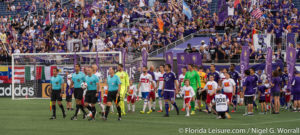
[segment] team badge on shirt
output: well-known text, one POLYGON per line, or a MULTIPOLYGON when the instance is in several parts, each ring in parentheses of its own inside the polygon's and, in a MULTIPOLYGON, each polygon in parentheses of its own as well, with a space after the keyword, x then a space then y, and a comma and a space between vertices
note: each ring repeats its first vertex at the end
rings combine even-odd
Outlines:
POLYGON ((80 82, 80 79, 77 79, 77 82, 80 82))

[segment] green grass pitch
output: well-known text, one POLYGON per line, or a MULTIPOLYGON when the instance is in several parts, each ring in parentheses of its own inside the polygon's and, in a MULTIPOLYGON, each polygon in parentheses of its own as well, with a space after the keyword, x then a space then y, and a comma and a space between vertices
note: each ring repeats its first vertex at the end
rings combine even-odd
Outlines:
MULTIPOLYGON (((74 113, 74 111, 67 111, 67 118, 63 119, 60 109, 57 106, 57 120, 48 120, 52 113, 49 109, 49 100, 40 100, 36 99, 26 100, 12 100, 9 98, 0 98, 0 135, 84 135, 148 135, 146 134, 155 135, 173 135, 189 133, 194 133, 191 131, 184 131, 188 128, 193 129, 205 129, 207 132, 202 134, 220 134, 218 133, 208 133, 208 130, 213 128, 224 129, 245 129, 246 133, 235 133, 238 134, 260 134, 258 133, 254 133, 251 128, 264 130, 264 128, 276 130, 278 128, 300 128, 300 113, 298 113, 283 111, 278 115, 273 115, 269 114, 265 115, 261 115, 255 112, 255 116, 250 116, 246 117, 241 115, 245 112, 243 107, 239 107, 237 113, 231 113, 232 119, 224 120, 216 119, 215 115, 209 115, 198 111, 196 115, 189 117, 185 117, 185 112, 181 112, 179 116, 175 115, 175 111, 172 111, 169 118, 162 117, 163 113, 154 112, 151 114, 138 114, 142 106, 142 101, 139 101, 136 105, 136 113, 130 113, 123 117, 122 121, 117 121, 117 114, 110 114, 108 121, 105 122, 100 119, 100 115, 97 114, 96 121, 90 122, 86 120, 82 120, 82 115, 79 116, 77 121, 71 121, 70 118, 74 113)), ((182 100, 178 99, 177 102, 181 108, 182 104, 182 100)), ((273 134, 268 131, 266 134, 273 134)), ((97 105, 97 111, 99 111, 99 107, 97 105)), ((274 131, 275 134, 278 131, 274 131)))

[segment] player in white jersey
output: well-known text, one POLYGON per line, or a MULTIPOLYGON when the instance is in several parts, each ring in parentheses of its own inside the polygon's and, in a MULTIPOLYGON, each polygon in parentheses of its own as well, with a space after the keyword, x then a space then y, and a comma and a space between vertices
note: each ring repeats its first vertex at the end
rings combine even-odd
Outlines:
POLYGON ((195 95, 195 93, 193 89, 190 85, 190 81, 187 79, 186 81, 185 79, 185 84, 182 88, 181 90, 181 94, 184 95, 184 103, 186 107, 186 114, 187 112, 186 116, 188 117, 190 116, 189 109, 190 102, 195 95))
POLYGON ((217 93, 212 100, 212 102, 214 105, 216 109, 216 111, 218 114, 218 119, 222 119, 220 118, 225 119, 227 117, 229 119, 231 118, 229 114, 225 112, 228 110, 228 103, 229 101, 226 95, 221 93, 221 91, 218 91, 217 93))
MULTIPOLYGON (((184 81, 185 75, 187 71, 187 69, 188 68, 184 67, 181 69, 182 72, 179 76, 178 78, 179 84, 183 84, 181 83, 184 81)), ((183 109, 182 107, 181 111, 185 111, 185 101, 183 101, 183 109)), ((181 87, 180 90, 182 89, 181 87)), ((180 86, 182 85, 178 85, 180 86)))
MULTIPOLYGON (((102 102, 102 96, 101 92, 102 94, 101 90, 99 90, 97 100, 98 103, 100 108, 101 108, 101 111, 98 113, 102 114, 103 117, 105 111, 104 109, 104 106, 102 102)), ((92 65, 93 74, 96 75, 99 80, 99 85, 101 82, 101 78, 102 80, 101 75, 101 74, 102 73, 98 72, 98 66, 95 64, 92 65)))
POLYGON ((128 112, 131 112, 131 104, 132 106, 132 112, 135 112, 135 104, 137 93, 136 95, 137 89, 136 85, 133 85, 133 80, 130 80, 130 84, 129 89, 127 93, 128 94, 127 98, 128 112))
POLYGON ((200 93, 205 90, 207 90, 207 96, 206 103, 208 107, 208 113, 211 113, 212 107, 212 106, 211 102, 215 95, 218 88, 218 83, 214 81, 214 76, 212 75, 209 76, 209 80, 206 84, 203 90, 198 93, 200 93))
POLYGON ((163 76, 165 72, 164 71, 164 67, 162 64, 159 68, 160 72, 156 74, 158 75, 156 77, 157 82, 157 86, 156 89, 158 93, 159 99, 159 107, 161 109, 156 112, 163 112, 162 103, 162 101, 163 95, 161 94, 163 86, 164 79, 163 76))
POLYGON ((234 111, 236 106, 232 103, 232 98, 235 94, 236 84, 234 80, 230 78, 230 75, 226 72, 225 74, 224 72, 225 79, 223 80, 221 85, 223 89, 224 94, 226 95, 229 100, 229 105, 231 105, 234 107, 234 111))
POLYGON ((153 80, 151 75, 147 73, 148 70, 146 66, 143 67, 143 72, 140 77, 139 81, 138 90, 138 94, 140 89, 141 90, 143 101, 144 99, 144 103, 143 110, 139 112, 144 115, 145 111, 147 105, 148 103, 149 111, 146 113, 150 114, 152 112, 151 107, 151 106, 150 102, 147 101, 149 101, 150 85, 153 85, 154 86, 153 80))

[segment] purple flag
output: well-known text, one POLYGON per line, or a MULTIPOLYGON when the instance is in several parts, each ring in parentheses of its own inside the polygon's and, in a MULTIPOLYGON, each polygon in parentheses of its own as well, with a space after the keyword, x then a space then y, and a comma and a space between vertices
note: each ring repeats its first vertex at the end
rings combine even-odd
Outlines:
POLYGON ((172 71, 173 67, 173 53, 171 52, 167 52, 165 56, 167 56, 165 58, 166 64, 170 64, 172 68, 171 69, 172 71))
POLYGON ((124 48, 122 48, 122 60, 123 68, 125 71, 126 66, 125 68, 126 56, 126 49, 124 48))
POLYGON ((249 65, 249 57, 250 51, 248 46, 243 46, 242 48, 241 59, 240 57, 240 62, 241 76, 243 80, 245 76, 244 74, 244 71, 248 69, 249 65))
POLYGON ((142 66, 147 66, 148 53, 145 47, 144 49, 143 47, 142 52, 142 66))
POLYGON ((188 56, 189 64, 193 64, 198 66, 202 65, 202 59, 200 53, 191 53, 188 55, 189 57, 188 56))
POLYGON ((269 47, 267 49, 266 64, 265 69, 267 77, 268 80, 271 81, 272 73, 272 49, 273 48, 269 47))
POLYGON ((187 55, 189 54, 185 53, 177 53, 177 64, 180 65, 186 65, 187 63, 187 55))
POLYGON ((228 5, 226 4, 226 0, 219 0, 218 3, 218 10, 219 14, 218 15, 219 19, 219 23, 223 23, 228 16, 228 5))
POLYGON ((287 36, 287 46, 291 47, 295 47, 295 33, 288 33, 287 36))
POLYGON ((288 45, 286 52, 286 59, 287 63, 288 77, 289 79, 287 84, 287 88, 291 90, 290 87, 291 89, 291 83, 294 73, 296 58, 296 49, 292 47, 289 47, 288 45))

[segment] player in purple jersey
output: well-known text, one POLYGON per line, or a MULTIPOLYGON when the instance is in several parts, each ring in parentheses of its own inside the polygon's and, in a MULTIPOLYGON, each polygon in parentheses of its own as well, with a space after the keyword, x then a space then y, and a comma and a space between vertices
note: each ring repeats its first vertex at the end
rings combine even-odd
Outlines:
POLYGON ((219 80, 220 82, 220 78, 219 74, 215 69, 215 65, 213 64, 211 64, 210 69, 210 73, 207 74, 207 77, 212 76, 210 75, 214 76, 214 81, 218 83, 219 84, 220 84, 219 80))
POLYGON ((298 112, 300 112, 300 72, 297 72, 295 76, 292 81, 292 93, 294 102, 293 111, 296 112, 297 112, 297 108, 298 108, 298 112))
POLYGON ((253 79, 253 86, 255 91, 253 103, 253 106, 257 111, 258 107, 255 101, 256 99, 256 95, 255 95, 257 91, 257 82, 259 79, 259 78, 255 73, 255 69, 254 68, 250 68, 250 75, 253 79))
POLYGON ((265 96, 265 92, 268 88, 264 85, 262 84, 262 80, 259 80, 258 83, 258 88, 259 102, 261 106, 261 114, 266 114, 267 111, 265 99, 266 99, 265 96))
POLYGON ((280 104, 279 98, 280 94, 281 84, 281 80, 279 76, 279 74, 277 70, 275 70, 275 72, 274 70, 272 74, 271 89, 271 102, 273 98, 274 100, 274 107, 273 111, 275 111, 272 113, 276 114, 279 114, 280 104))
POLYGON ((161 93, 164 97, 165 102, 165 106, 166 114, 163 116, 168 117, 169 117, 169 102, 176 108, 177 114, 178 116, 179 114, 179 110, 176 104, 175 99, 175 93, 174 93, 175 91, 177 95, 178 93, 178 84, 177 79, 175 73, 171 72, 171 66, 170 64, 166 64, 165 67, 165 71, 167 72, 163 75, 164 81, 162 91, 162 93, 161 93))
MULTIPOLYGON (((236 85, 236 87, 235 91, 236 89, 235 93, 237 94, 233 95, 232 99, 233 97, 232 101, 235 106, 237 106, 237 96, 240 96, 236 93, 238 93, 239 87, 240 77, 239 73, 235 70, 235 64, 231 64, 229 70, 229 72, 228 72, 230 76, 230 78, 231 78, 235 81, 236 85)), ((235 112, 236 107, 233 111, 232 109, 232 112, 235 112)))
POLYGON ((254 79, 253 78, 250 74, 250 71, 249 70, 245 70, 245 72, 244 72, 246 76, 243 82, 243 89, 244 95, 243 93, 245 100, 245 104, 247 107, 248 112, 245 114, 243 115, 248 116, 252 116, 253 114, 253 104, 254 96, 255 92, 253 84, 254 79))

